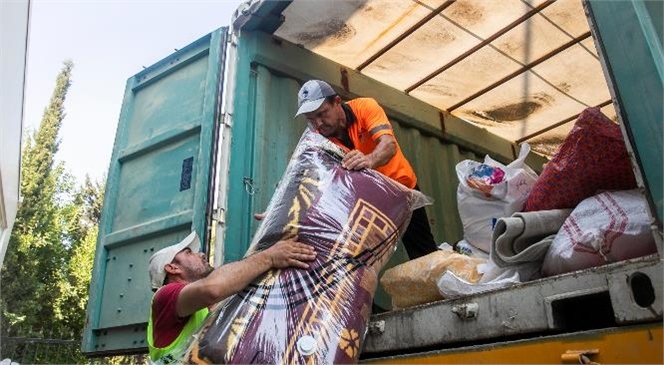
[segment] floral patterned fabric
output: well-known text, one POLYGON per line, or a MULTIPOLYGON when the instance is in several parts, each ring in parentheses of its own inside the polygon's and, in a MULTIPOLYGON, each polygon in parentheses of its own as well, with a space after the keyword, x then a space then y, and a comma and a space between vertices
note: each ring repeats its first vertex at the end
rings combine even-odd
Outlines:
POLYGON ((280 239, 297 235, 299 241, 314 246, 318 256, 307 270, 293 268, 268 271, 243 291, 227 300, 211 314, 183 360, 188 363, 283 364, 334 364, 357 363, 370 314, 378 273, 394 251, 397 240, 409 221, 412 210, 422 205, 424 196, 372 170, 348 171, 340 167, 341 151, 325 138, 307 130, 296 149, 283 178, 266 211, 266 215, 253 240, 248 255, 268 247, 280 239))

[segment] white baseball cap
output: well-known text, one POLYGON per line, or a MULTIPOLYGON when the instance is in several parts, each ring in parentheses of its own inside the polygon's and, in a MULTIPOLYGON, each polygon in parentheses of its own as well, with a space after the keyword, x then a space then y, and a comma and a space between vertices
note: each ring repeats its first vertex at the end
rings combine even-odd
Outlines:
POLYGON ((166 277, 165 265, 171 263, 177 254, 184 249, 188 247, 191 251, 195 253, 199 252, 200 241, 195 231, 194 231, 180 242, 162 249, 152 255, 149 261, 149 272, 152 289, 156 290, 162 286, 166 277))
POLYGON ((298 110, 295 116, 314 111, 320 107, 324 101, 326 97, 332 96, 337 94, 329 84, 320 80, 308 80, 301 88, 298 93, 298 110))

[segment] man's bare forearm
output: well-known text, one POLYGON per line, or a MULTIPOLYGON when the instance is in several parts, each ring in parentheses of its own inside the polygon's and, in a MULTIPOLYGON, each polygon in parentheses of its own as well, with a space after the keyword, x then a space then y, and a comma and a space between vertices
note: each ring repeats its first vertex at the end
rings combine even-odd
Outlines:
POLYGON ((178 315, 182 317, 187 316, 204 307, 206 307, 218 302, 240 291, 247 286, 259 276, 267 271, 271 268, 271 259, 263 250, 240 261, 229 263, 217 268, 205 278, 189 284, 183 289, 178 299, 178 315))
POLYGON ((379 138, 378 143, 376 147, 373 152, 368 155, 372 163, 371 168, 376 168, 387 164, 396 153, 396 142, 393 136, 389 135, 384 135, 379 138))
POLYGON ((317 255, 311 246, 296 241, 296 238, 290 238, 276 243, 264 251, 260 251, 242 260, 224 265, 216 269, 206 277, 186 285, 182 290, 178 298, 177 309, 179 317, 185 317, 200 309, 216 303, 242 290, 263 273, 272 268, 283 268, 292 267, 305 269, 309 267, 307 262, 314 260, 317 255))

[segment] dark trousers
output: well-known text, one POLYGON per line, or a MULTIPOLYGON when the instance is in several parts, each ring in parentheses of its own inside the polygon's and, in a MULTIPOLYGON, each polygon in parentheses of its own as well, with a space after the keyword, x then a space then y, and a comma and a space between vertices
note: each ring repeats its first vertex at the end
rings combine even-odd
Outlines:
MULTIPOLYGON (((402 238, 405 248, 410 260, 412 260, 436 251, 437 247, 432 234, 425 208, 421 206, 421 208, 414 210, 409 224, 402 238)), ((414 189, 419 190, 418 185, 414 189)))

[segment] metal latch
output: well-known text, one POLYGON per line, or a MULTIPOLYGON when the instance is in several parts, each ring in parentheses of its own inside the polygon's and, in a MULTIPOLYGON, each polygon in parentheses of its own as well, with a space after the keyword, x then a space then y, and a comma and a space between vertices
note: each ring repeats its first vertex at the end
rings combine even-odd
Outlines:
POLYGON ((368 329, 369 333, 374 334, 380 334, 384 333, 385 327, 385 322, 384 320, 380 320, 378 321, 373 321, 369 323, 368 329))
POLYGON ((466 303, 464 304, 456 305, 452 307, 451 311, 457 315, 457 316, 463 320, 473 319, 477 317, 478 313, 479 307, 478 303, 466 303))
POLYGON ((245 191, 250 195, 254 195, 259 191, 257 190, 259 189, 255 188, 253 179, 249 177, 244 177, 243 180, 245 191))
POLYGON ((600 354, 598 349, 589 349, 587 350, 568 350, 563 354, 561 356, 561 360, 563 364, 600 364, 596 362, 593 362, 590 358, 590 356, 596 355, 600 354))

